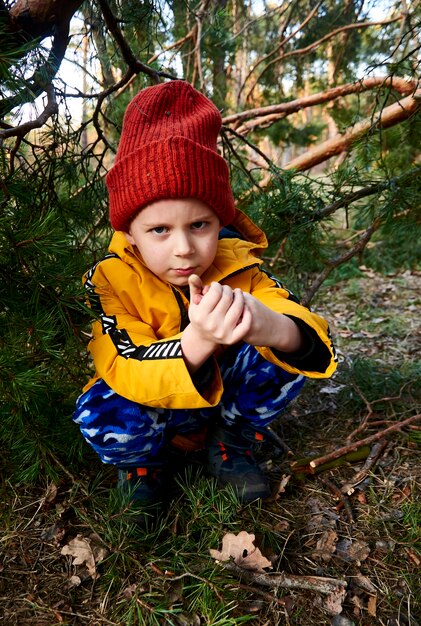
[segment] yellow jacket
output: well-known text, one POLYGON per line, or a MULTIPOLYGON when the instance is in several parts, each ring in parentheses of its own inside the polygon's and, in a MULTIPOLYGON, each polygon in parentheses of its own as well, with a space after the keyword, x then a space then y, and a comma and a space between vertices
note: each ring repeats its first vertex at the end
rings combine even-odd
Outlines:
MULTIPOLYGON (((217 405, 224 390, 216 358, 209 360, 206 389, 192 378, 183 360, 180 342, 182 332, 188 323, 188 298, 183 290, 161 280, 146 267, 136 248, 130 245, 122 232, 116 232, 112 238, 107 255, 85 274, 83 280, 92 309, 98 316, 93 325, 93 337, 88 345, 97 371, 85 387, 84 392, 101 377, 119 395, 145 405, 166 408, 203 408, 217 405)), ((316 378, 330 377, 336 368, 336 359, 327 324, 323 319, 298 303, 294 296, 276 279, 261 268, 262 261, 257 256, 267 245, 266 235, 246 216, 238 210, 233 225, 239 236, 221 237, 213 264, 201 277, 204 284, 217 281, 248 292, 273 310, 292 317, 307 336, 310 347, 306 354, 299 355, 283 354, 266 347, 256 347, 264 358, 289 372, 316 378)))

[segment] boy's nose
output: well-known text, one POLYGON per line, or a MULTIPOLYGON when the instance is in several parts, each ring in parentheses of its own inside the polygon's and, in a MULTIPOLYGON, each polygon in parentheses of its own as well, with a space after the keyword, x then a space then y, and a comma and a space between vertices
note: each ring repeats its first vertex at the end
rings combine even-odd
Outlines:
POLYGON ((186 256, 192 254, 193 250, 194 250, 193 245, 188 235, 184 233, 179 233, 176 238, 174 251, 176 256, 186 256))

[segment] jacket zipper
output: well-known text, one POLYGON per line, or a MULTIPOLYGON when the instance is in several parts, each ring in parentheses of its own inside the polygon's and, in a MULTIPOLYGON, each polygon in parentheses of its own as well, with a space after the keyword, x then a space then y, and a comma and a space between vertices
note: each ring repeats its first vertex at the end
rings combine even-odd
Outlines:
POLYGON ((222 280, 227 280, 225 279, 230 278, 237 275, 241 273, 249 270, 255 267, 259 267, 260 265, 259 263, 255 263, 248 266, 237 270, 226 276, 224 276, 222 280))
POLYGON ((184 303, 183 299, 179 291, 175 287, 171 285, 171 288, 175 297, 180 310, 181 319, 180 324, 180 333, 184 330, 190 322, 184 303))

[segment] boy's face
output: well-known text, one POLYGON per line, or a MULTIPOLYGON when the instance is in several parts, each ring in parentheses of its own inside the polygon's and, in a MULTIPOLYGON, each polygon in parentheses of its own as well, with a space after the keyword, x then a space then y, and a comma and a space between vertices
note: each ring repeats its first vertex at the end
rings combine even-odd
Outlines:
POLYGON ((202 275, 210 266, 214 260, 217 248, 220 225, 218 217, 208 205, 196 198, 160 200, 150 204, 140 211, 131 223, 129 231, 126 236, 129 243, 136 246, 148 268, 160 278, 165 281, 179 287, 188 286, 188 277, 192 274, 202 275))

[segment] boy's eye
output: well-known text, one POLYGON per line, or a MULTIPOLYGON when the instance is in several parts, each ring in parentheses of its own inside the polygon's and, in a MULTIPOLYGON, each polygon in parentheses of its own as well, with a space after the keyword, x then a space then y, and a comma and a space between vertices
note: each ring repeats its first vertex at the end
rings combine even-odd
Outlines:
POLYGON ((191 224, 191 228, 194 230, 199 230, 204 228, 207 224, 207 222, 203 221, 199 221, 191 224))
POLYGON ((165 226, 158 226, 153 228, 152 227, 151 231, 157 234, 161 234, 165 233, 167 229, 166 228, 165 226))

